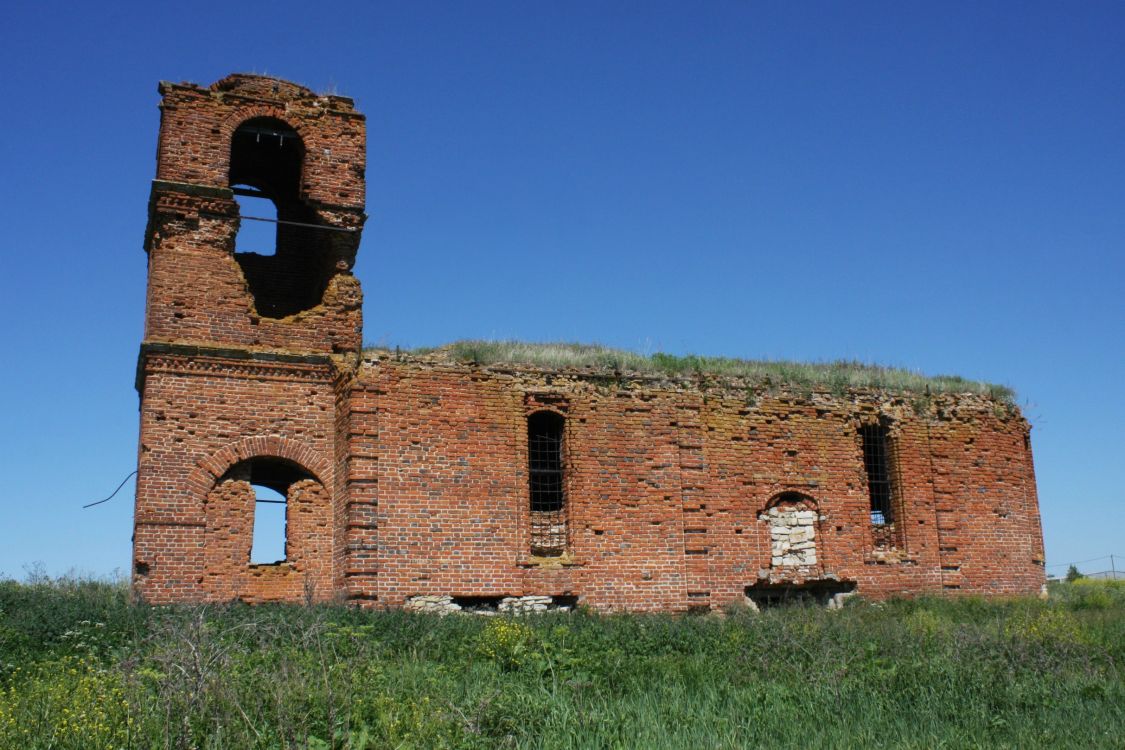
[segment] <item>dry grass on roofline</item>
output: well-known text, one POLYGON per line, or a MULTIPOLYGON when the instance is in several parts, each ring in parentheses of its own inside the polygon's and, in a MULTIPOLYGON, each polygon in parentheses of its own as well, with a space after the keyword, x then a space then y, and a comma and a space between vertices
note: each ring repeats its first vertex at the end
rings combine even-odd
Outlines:
POLYGON ((651 374, 684 377, 701 374, 739 378, 764 385, 791 385, 803 388, 824 388, 840 394, 850 388, 868 388, 919 393, 969 393, 988 396, 1005 403, 1014 403, 1016 393, 1009 387, 950 375, 928 376, 905 369, 845 361, 807 363, 786 361, 746 360, 726 357, 680 356, 663 353, 649 355, 592 344, 470 340, 464 340, 436 348, 421 348, 407 352, 419 356, 431 356, 451 361, 488 365, 511 364, 553 369, 575 368, 628 373, 651 374))

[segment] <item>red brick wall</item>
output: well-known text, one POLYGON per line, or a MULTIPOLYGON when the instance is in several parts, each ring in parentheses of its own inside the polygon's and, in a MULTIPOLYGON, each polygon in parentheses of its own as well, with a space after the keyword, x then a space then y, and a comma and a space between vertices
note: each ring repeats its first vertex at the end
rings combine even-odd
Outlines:
POLYGON ((1011 428, 1001 420, 956 408, 948 410, 930 431, 933 454, 934 486, 946 587, 979 592, 1008 592, 1026 587, 1026 577, 1020 574, 1028 558, 1042 562, 1044 557, 1038 506, 1030 447, 1026 432, 1011 428))
POLYGON ((141 434, 134 537, 134 583, 140 595, 153 603, 189 599, 302 599, 311 587, 319 598, 332 598, 336 586, 335 502, 330 488, 334 487, 335 385, 338 374, 331 361, 290 362, 243 360, 170 347, 143 352, 141 434), (290 553, 287 566, 260 566, 253 576, 249 564, 253 506, 240 491, 248 484, 223 480, 229 468, 255 457, 274 457, 293 462, 314 476, 320 488, 291 497, 288 505, 290 553), (233 523, 242 508, 242 521, 233 523))
POLYGON ((742 598, 748 585, 833 579, 853 583, 866 595, 952 591, 1037 592, 1044 579, 1038 517, 1029 485, 1026 422, 1011 408, 977 396, 938 397, 925 402, 876 394, 746 395, 746 390, 639 381, 620 383, 554 373, 484 371, 466 366, 441 366, 387 359, 365 365, 354 398, 370 417, 352 442, 374 456, 376 519, 366 541, 379 550, 369 585, 384 606, 400 606, 415 595, 500 596, 577 594, 590 606, 639 610, 717 607, 742 598), (563 560, 533 560, 529 553, 526 415, 543 406, 565 414, 569 550, 563 560), (785 492, 799 492, 815 504, 817 565, 796 570, 771 566, 770 523, 761 519, 773 499, 785 492), (889 420, 896 508, 894 547, 877 548, 858 427, 881 418, 889 420))

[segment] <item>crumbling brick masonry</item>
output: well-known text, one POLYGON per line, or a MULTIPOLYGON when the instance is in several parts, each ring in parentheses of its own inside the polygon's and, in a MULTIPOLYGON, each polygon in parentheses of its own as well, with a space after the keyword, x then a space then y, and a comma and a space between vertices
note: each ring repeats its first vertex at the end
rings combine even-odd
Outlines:
POLYGON ((583 604, 600 609, 680 611, 713 609, 739 600, 763 606, 795 596, 828 601, 855 591, 874 597, 925 592, 1027 593, 1044 583, 1042 538, 1027 423, 1009 403, 975 393, 928 395, 872 389, 803 390, 702 374, 689 377, 459 362, 440 357, 362 351, 361 287, 352 272, 364 219, 365 122, 349 98, 317 95, 295 84, 259 76, 234 74, 209 87, 163 83, 158 156, 146 237, 149 271, 145 332, 138 365, 141 417, 133 570, 136 594, 148 602, 345 600, 371 606, 440 610, 535 611, 583 604), (235 252, 241 217, 236 195, 270 199, 277 209, 276 247, 271 252, 235 252), (284 560, 251 563, 256 510, 266 501, 285 505, 284 560))

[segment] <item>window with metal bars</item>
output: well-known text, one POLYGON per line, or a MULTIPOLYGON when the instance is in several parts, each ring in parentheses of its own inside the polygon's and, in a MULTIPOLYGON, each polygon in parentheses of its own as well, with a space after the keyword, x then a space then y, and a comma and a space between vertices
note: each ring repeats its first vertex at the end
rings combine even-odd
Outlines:
POLYGON ((565 552, 566 544, 565 494, 564 481, 563 438, 565 420, 560 414, 547 411, 532 413, 528 418, 528 443, 530 499, 530 541, 531 555, 550 557, 560 556, 565 552))
POLYGON ((893 502, 893 491, 891 479, 889 440, 887 427, 877 424, 861 426, 860 432, 863 450, 864 466, 867 480, 870 502, 870 515, 871 523, 876 526, 885 526, 894 523, 893 502))

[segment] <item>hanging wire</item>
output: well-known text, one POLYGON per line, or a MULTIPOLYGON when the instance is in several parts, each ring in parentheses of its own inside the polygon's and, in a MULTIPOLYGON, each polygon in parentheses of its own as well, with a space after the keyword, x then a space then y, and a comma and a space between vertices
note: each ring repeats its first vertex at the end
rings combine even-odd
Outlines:
POLYGON ((1044 566, 1048 568, 1082 564, 1110 558, 1111 557, 1125 557, 1125 555, 1112 555, 1108 554, 1097 557, 1084 560, 1069 562, 1052 563, 1044 566))
POLYGON ((83 509, 92 507, 106 502, 114 497, 117 493, 126 483, 130 478, 137 474, 137 470, 134 470, 127 475, 113 492, 107 497, 101 500, 87 504, 82 506, 83 509))
POLYGON ((338 227, 334 226, 268 218, 264 217, 260 217, 240 215, 240 219, 272 223, 276 224, 298 226, 306 228, 349 233, 355 233, 357 229, 349 227, 338 227))

